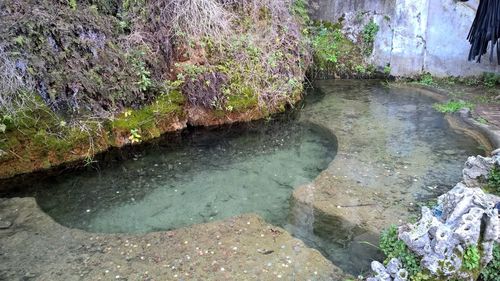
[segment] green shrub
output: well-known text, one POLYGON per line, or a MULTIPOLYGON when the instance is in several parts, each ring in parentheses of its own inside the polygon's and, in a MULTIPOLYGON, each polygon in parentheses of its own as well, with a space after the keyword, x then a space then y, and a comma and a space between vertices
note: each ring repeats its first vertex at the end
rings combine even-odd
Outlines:
POLYGON ((390 75, 390 74, 392 70, 390 66, 391 65, 386 65, 383 70, 384 74, 386 75, 390 75))
POLYGON ((489 172, 487 183, 485 187, 486 190, 493 193, 500 194, 500 168, 496 166, 489 172))
POLYGON ((292 5, 291 10, 292 10, 292 14, 300 18, 303 23, 308 23, 310 20, 308 12, 307 1, 305 0, 295 0, 292 5))
POLYGON ((483 82, 484 86, 491 88, 496 86, 499 82, 500 84, 500 75, 499 75, 495 73, 484 73, 483 78, 483 82))
POLYGON ((434 109, 440 112, 445 113, 453 113, 458 111, 464 108, 468 108, 471 109, 474 107, 472 103, 467 102, 463 101, 450 101, 448 102, 443 104, 439 104, 437 103, 433 105, 434 109))
POLYGON ((365 45, 364 52, 365 55, 369 55, 372 53, 373 49, 373 45, 375 40, 376 34, 377 34, 379 30, 379 26, 372 20, 367 24, 365 25, 363 29, 362 34, 363 41, 365 45))
POLYGON ((420 77, 419 82, 420 84, 427 85, 429 86, 435 84, 432 75, 429 73, 425 73, 420 77))
POLYGON ((394 225, 385 230, 381 235, 380 242, 380 248, 387 258, 386 257, 385 263, 387 263, 390 259, 395 258, 399 258, 403 265, 403 266, 408 272, 411 280, 414 280, 410 277, 417 275, 421 270, 419 265, 420 261, 416 255, 411 251, 409 250, 404 242, 398 238, 398 232, 397 227, 394 225))
POLYGON ((480 279, 483 281, 496 281, 500 280, 500 245, 496 242, 493 249, 493 258, 491 262, 481 271, 480 279))
POLYGON ((467 248, 466 247, 464 254, 462 263, 463 268, 470 271, 479 268, 480 264, 480 255, 477 246, 471 246, 467 248))

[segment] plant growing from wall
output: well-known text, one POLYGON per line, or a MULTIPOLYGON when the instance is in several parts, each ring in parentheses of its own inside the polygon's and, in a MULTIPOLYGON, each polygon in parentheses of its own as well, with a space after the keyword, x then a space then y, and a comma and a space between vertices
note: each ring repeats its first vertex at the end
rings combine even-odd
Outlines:
POLYGON ((367 56, 371 55, 373 51, 373 47, 376 35, 377 34, 379 30, 379 26, 372 20, 369 21, 364 27, 362 33, 362 37, 364 45, 364 54, 367 56))

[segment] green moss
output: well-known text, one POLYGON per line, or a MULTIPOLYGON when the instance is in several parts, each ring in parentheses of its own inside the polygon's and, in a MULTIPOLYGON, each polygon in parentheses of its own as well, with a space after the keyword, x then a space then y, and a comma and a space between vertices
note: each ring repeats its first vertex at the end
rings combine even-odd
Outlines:
POLYGON ((253 89, 247 86, 241 89, 234 94, 228 96, 225 107, 226 107, 226 110, 231 111, 241 112, 247 109, 254 108, 258 106, 258 98, 253 89))
POLYGON ((182 114, 185 101, 185 97, 177 90, 173 90, 166 94, 162 94, 151 104, 135 110, 130 109, 121 114, 119 117, 112 121, 112 127, 127 130, 129 131, 134 129, 151 130, 155 128, 157 122, 160 118, 164 118, 170 115, 178 115, 182 114))

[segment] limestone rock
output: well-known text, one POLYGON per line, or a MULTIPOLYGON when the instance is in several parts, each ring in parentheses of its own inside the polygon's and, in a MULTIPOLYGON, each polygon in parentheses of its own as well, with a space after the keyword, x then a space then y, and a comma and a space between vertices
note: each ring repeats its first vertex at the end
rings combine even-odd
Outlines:
POLYGON ((374 273, 375 271, 375 277, 374 277, 370 280, 375 281, 392 281, 392 277, 390 275, 386 270, 386 269, 383 264, 377 261, 373 261, 371 264, 371 268, 374 273))
MULTIPOLYGON (((447 193, 439 197, 437 211, 441 216, 437 217, 426 207, 422 207, 422 217, 419 222, 399 227, 399 238, 404 241, 408 248, 422 257, 421 266, 436 275, 451 276, 456 276, 462 266, 461 256, 468 247, 478 245, 482 228, 486 229, 481 242, 483 252, 481 264, 486 265, 491 259, 493 243, 499 239, 499 225, 498 210, 494 208, 496 202, 492 201, 480 188, 468 188, 464 183, 460 183, 447 193)), ((474 277, 466 273, 460 273, 461 280, 469 280, 474 277)), ((484 163, 488 163, 490 159, 485 159, 484 163)))
POLYGON ((469 157, 465 164, 465 168, 463 170, 463 180, 465 184, 469 187, 480 187, 481 183, 480 180, 482 178, 487 178, 489 172, 495 164, 500 165, 500 155, 496 154, 491 158, 479 156, 474 157, 474 156, 469 157))
MULTIPOLYGON (((398 238, 402 240, 412 252, 416 253, 421 258, 420 267, 445 280, 456 278, 460 280, 473 280, 473 273, 462 270, 462 257, 468 247, 477 246, 481 253, 481 267, 486 266, 493 258, 492 253, 494 242, 500 242, 500 226, 499 209, 495 207, 500 203, 500 197, 484 193, 480 187, 488 176, 491 169, 496 165, 500 165, 500 150, 490 158, 480 156, 468 158, 463 171, 463 182, 458 183, 453 189, 438 198, 438 206, 431 210, 424 206, 421 211, 422 215, 418 223, 402 225, 398 230, 398 238)), ((391 280, 406 280, 408 275, 397 259, 393 259, 388 264, 386 269, 382 264, 376 262, 372 263, 372 268, 377 274, 372 281, 391 280)))
POLYGON ((372 262, 371 267, 375 273, 374 277, 367 278, 367 281, 406 281, 408 278, 408 273, 403 267, 402 269, 402 264, 400 260, 396 258, 392 258, 388 263, 386 268, 381 263, 376 261, 372 262))

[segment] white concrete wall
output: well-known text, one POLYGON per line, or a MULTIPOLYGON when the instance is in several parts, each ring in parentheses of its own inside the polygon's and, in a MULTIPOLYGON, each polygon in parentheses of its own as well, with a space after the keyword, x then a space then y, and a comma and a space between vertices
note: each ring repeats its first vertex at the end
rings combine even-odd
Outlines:
POLYGON ((471 0, 465 3, 454 0, 316 0, 310 0, 312 14, 313 18, 337 22, 341 17, 345 18, 344 26, 347 33, 354 37, 353 33, 359 33, 368 20, 373 19, 379 24, 380 28, 374 46, 374 53, 370 59, 373 64, 382 67, 390 63, 393 75, 400 76, 410 76, 419 74, 423 72, 429 72, 436 76, 466 76, 479 75, 485 72, 500 72, 500 68, 495 61, 489 63, 489 54, 483 57, 481 64, 467 61, 470 45, 466 39, 480 0, 471 0), (358 16, 361 12, 367 19, 360 21, 358 16))

